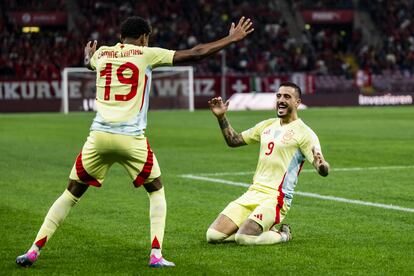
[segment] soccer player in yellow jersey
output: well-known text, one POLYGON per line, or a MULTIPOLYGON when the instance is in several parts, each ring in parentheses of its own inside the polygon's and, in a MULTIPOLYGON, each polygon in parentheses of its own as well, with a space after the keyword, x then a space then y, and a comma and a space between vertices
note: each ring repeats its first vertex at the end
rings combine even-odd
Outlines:
POLYGON ((152 28, 147 21, 139 17, 130 17, 121 24, 121 42, 113 46, 103 46, 96 50, 96 41, 92 44, 88 43, 85 48, 85 65, 90 69, 96 72, 96 82, 97 90, 96 99, 97 113, 91 127, 89 136, 76 160, 69 177, 69 183, 67 188, 51 207, 31 247, 27 252, 16 259, 17 264, 27 267, 32 265, 37 259, 41 250, 50 239, 55 231, 62 223, 71 209, 90 186, 100 187, 104 181, 107 172, 113 163, 119 163, 125 168, 136 187, 144 186, 148 194, 150 203, 150 230, 151 240, 150 267, 164 267, 173 266, 175 264, 164 259, 161 252, 164 233, 166 213, 166 203, 163 186, 160 179, 161 172, 156 158, 145 136, 146 123, 150 89, 152 69, 161 66, 170 66, 186 62, 198 61, 218 51, 231 44, 241 40, 253 31, 251 20, 242 17, 236 26, 233 22, 228 35, 222 39, 209 43, 198 45, 191 49, 175 51, 147 46, 152 28))
POLYGON ((321 176, 327 176, 329 172, 329 165, 323 157, 319 141, 316 135, 302 120, 298 118, 297 109, 301 101, 301 89, 293 83, 287 82, 281 84, 276 95, 277 118, 268 119, 241 133, 237 133, 231 126, 225 115, 230 101, 223 103, 221 98, 213 98, 209 103, 210 109, 217 118, 227 144, 231 147, 237 147, 250 144, 260 143, 260 153, 257 168, 253 178, 253 183, 245 193, 226 207, 208 229, 206 235, 208 243, 216 243, 234 241, 243 245, 266 245, 289 241, 291 237, 290 225, 282 224, 279 230, 274 227, 283 221, 290 207, 299 174, 305 159, 310 162, 321 176))

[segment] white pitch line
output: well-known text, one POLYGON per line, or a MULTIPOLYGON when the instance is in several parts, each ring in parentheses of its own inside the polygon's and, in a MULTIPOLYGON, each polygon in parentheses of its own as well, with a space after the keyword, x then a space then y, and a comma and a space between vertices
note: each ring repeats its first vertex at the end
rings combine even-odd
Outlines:
POLYGON ((246 183, 230 181, 222 179, 218 179, 202 176, 193 175, 189 174, 184 174, 186 175, 180 175, 180 177, 192 179, 208 181, 209 182, 222 183, 228 185, 234 186, 249 187, 250 185, 246 183))
MULTIPOLYGON (((413 208, 400 207, 400 206, 377 203, 365 201, 348 199, 339 197, 332 196, 328 196, 312 193, 305 192, 295 191, 295 195, 299 195, 301 196, 320 199, 341 202, 348 203, 360 205, 369 206, 406 212, 414 212, 413 208)), ((251 185, 247 183, 237 182, 221 179, 212 178, 208 177, 189 174, 180 175, 180 177, 191 179, 200 180, 217 183, 220 183, 233 186, 249 187, 251 185)))
MULTIPOLYGON (((414 169, 414 165, 408 165, 406 166, 387 166, 365 167, 361 167, 339 168, 332 168, 331 171, 334 172, 346 172, 359 171, 374 170, 378 170, 409 169, 414 169)), ((230 172, 208 173, 201 173, 197 175, 208 176, 216 176, 237 175, 253 175, 255 171, 248 171, 246 172, 230 172)), ((315 172, 315 170, 313 169, 305 169, 300 172, 303 173, 308 173, 315 172)))

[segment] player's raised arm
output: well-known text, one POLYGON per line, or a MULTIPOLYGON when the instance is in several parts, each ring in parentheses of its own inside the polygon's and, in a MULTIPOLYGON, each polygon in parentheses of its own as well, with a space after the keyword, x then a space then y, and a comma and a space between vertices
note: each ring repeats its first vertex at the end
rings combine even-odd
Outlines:
POLYGON ((314 159, 313 161, 313 165, 320 175, 326 177, 329 173, 330 167, 328 162, 326 161, 325 160, 320 150, 319 150, 314 147, 313 146, 312 151, 314 159))
POLYGON ((233 22, 230 27, 229 34, 225 37, 216 41, 204 44, 200 44, 190 49, 186 50, 182 50, 176 51, 173 60, 174 65, 187 62, 192 62, 200 60, 219 51, 229 45, 245 38, 249 34, 255 30, 252 27, 252 21, 248 18, 242 17, 236 26, 233 22))
POLYGON ((223 102, 221 97, 217 97, 208 101, 209 106, 213 114, 216 116, 227 145, 231 147, 237 147, 242 146, 246 144, 241 134, 238 133, 233 129, 225 115, 229 105, 229 101, 223 102))
POLYGON ((84 66, 91 70, 95 70, 94 69, 91 64, 91 59, 96 50, 97 42, 95 39, 94 42, 89 41, 86 45, 84 49, 84 66))

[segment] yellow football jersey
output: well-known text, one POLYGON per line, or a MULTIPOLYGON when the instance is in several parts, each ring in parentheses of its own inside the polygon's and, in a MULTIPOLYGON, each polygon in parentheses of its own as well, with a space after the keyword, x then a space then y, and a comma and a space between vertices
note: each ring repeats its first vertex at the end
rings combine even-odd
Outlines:
POLYGON ((254 175, 253 182, 249 189, 255 190, 280 196, 281 193, 289 207, 290 206, 296 184, 297 184, 298 176, 304 162, 305 158, 312 163, 313 159, 312 146, 320 150, 320 144, 317 136, 300 118, 288 124, 281 126, 280 118, 273 118, 261 122, 246 131, 242 132, 242 137, 247 144, 260 143, 260 151, 258 163, 256 171, 254 175))
POLYGON ((151 75, 152 69, 161 66, 171 66, 172 64, 175 51, 152 47, 143 47, 130 44, 123 44, 119 43, 114 46, 102 46, 93 55, 90 62, 91 66, 96 72, 96 102, 97 114, 90 129, 128 135, 139 135, 144 133, 146 126, 150 87, 151 87, 151 75))

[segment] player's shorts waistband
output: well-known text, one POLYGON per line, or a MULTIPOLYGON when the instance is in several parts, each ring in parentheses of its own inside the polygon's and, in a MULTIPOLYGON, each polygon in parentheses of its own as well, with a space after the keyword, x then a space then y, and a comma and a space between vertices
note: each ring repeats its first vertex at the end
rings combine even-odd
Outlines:
POLYGON ((94 120, 90 128, 91 131, 100 131, 110 133, 125 135, 133 136, 137 136, 142 135, 145 133, 145 129, 141 129, 137 126, 135 125, 123 124, 112 124, 106 123, 104 124, 98 121, 94 120))
POLYGON ((133 136, 137 138, 146 138, 146 137, 143 133, 138 135, 134 135, 121 133, 112 132, 99 130, 90 130, 90 133, 94 133, 107 134, 114 135, 129 136, 133 136))

